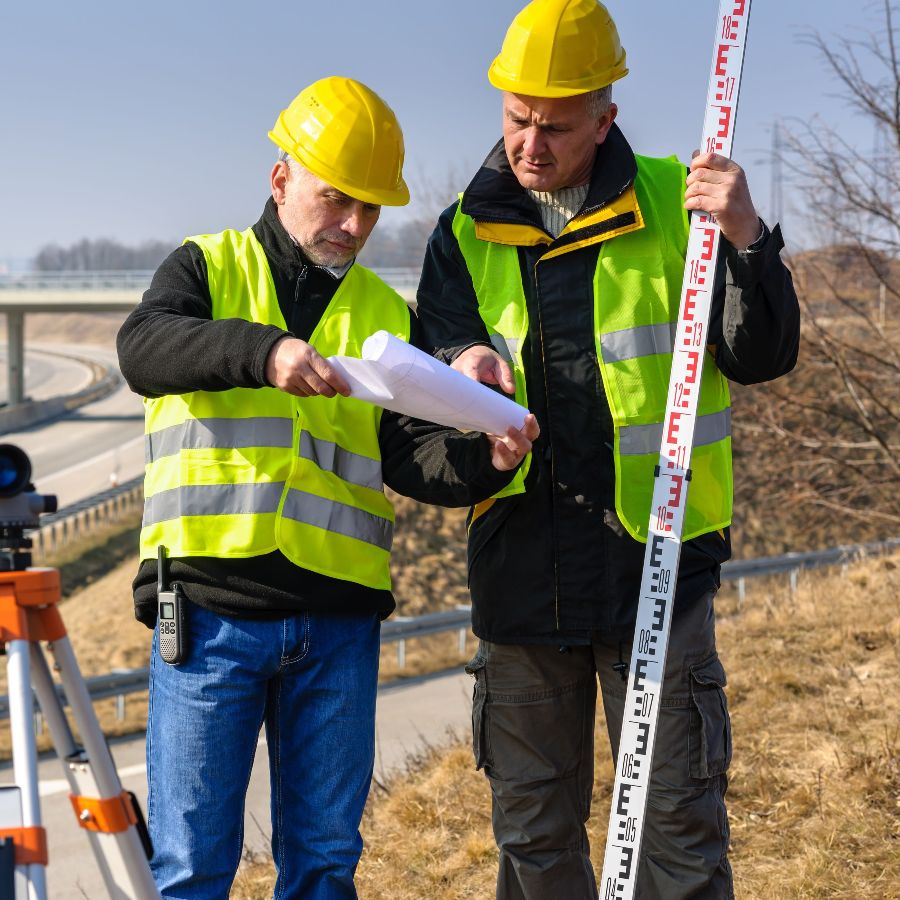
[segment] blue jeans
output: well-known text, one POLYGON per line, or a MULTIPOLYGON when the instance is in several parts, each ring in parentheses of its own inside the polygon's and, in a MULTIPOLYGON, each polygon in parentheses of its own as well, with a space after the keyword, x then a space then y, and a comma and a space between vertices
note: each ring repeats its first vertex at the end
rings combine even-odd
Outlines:
POLYGON ((301 900, 334 900, 357 897, 352 879, 363 847, 359 826, 371 779, 374 759, 374 717, 381 623, 376 615, 348 616, 301 614, 271 622, 225 617, 193 605, 188 610, 189 656, 175 668, 162 661, 157 650, 158 632, 153 635, 147 738, 148 824, 154 846, 151 868, 163 898, 226 900, 242 854, 244 802, 260 729, 265 723, 271 778, 272 849, 278 873, 274 897, 301 900))

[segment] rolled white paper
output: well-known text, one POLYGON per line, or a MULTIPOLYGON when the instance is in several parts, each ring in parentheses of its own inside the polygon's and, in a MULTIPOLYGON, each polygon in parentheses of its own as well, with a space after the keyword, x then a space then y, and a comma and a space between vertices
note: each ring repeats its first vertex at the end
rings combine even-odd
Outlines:
POLYGON ((473 380, 385 331, 379 331, 366 338, 362 348, 362 358, 334 356, 328 359, 347 381, 351 388, 351 396, 406 415, 465 431, 472 430, 503 435, 510 425, 521 430, 528 410, 507 397, 473 380))

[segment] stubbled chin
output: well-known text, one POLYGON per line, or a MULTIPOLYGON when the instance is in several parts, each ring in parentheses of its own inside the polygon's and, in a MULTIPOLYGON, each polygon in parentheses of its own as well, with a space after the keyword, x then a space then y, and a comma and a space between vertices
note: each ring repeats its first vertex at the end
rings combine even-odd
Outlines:
POLYGON ((551 171, 537 173, 520 169, 515 169, 515 174, 521 186, 527 189, 539 191, 549 191, 554 189, 554 173, 551 171))
POLYGON ((322 252, 317 248, 313 251, 307 251, 307 255, 314 264, 321 266, 332 268, 339 268, 345 265, 355 257, 356 253, 353 251, 348 251, 343 253, 333 252, 335 253, 322 252))

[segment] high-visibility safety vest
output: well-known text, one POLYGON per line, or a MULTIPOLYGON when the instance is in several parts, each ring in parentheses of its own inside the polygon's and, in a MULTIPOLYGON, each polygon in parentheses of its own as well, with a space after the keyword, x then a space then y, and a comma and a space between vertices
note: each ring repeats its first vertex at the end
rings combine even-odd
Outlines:
MULTIPOLYGON (((657 159, 638 156, 636 182, 608 207, 573 219, 562 233, 556 247, 548 250, 535 265, 602 239, 594 280, 594 330, 599 369, 614 427, 616 511, 624 527, 635 539, 646 542, 656 466, 660 463, 660 449, 688 235, 687 214, 683 207, 686 170, 675 158, 657 159), (579 239, 578 229, 592 226, 593 237, 579 239)), ((496 348, 514 368, 517 402, 527 406, 528 391, 521 350, 530 326, 517 246, 550 241, 528 226, 473 221, 459 206, 452 227, 473 282, 480 315, 496 348)), ((709 354, 704 363, 683 535, 684 540, 727 526, 732 518, 732 484, 730 403, 728 385, 709 354)), ((513 480, 496 498, 523 492, 530 459, 524 463, 513 480)))
MULTIPOLYGON (((145 503, 141 537, 141 558, 153 558, 163 544, 171 557, 247 558, 278 550, 301 568, 380 589, 390 589, 389 561, 394 519, 393 506, 384 494, 378 433, 382 409, 354 398, 296 397, 271 387, 255 389, 235 388, 219 392, 198 391, 145 400, 145 503)), ((201 248, 206 259, 213 319, 238 318, 286 329, 265 253, 251 229, 187 238, 201 248)), ((408 341, 411 315, 403 299, 371 272, 355 263, 344 277, 309 340, 321 355, 361 356, 362 341, 380 328, 408 341)))

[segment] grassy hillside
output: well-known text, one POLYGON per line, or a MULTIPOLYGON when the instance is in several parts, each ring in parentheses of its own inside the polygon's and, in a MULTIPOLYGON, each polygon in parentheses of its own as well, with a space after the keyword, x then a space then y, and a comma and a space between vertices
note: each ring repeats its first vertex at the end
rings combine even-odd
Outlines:
MULTIPOLYGON (((794 898, 840 898, 858 900, 894 900, 900 896, 900 638, 900 555, 857 565, 844 575, 815 573, 802 577, 795 597, 784 588, 751 594, 741 613, 719 620, 719 646, 730 681, 728 692, 734 728, 734 760, 728 797, 737 896, 747 900, 794 898)), ((411 776, 399 778, 371 796, 363 826, 366 848, 358 874, 360 897, 382 900, 462 899, 492 897, 496 855, 491 833, 489 789, 482 774, 474 772, 469 747, 456 747, 422 761, 411 776)), ((600 869, 614 766, 606 748, 604 722, 598 721, 597 780, 590 829, 594 866, 600 869)), ((232 896, 249 900, 271 896, 272 869, 265 863, 247 866, 232 896)))
MULTIPOLYGON (((899 557, 865 562, 843 573, 804 575, 794 598, 783 581, 756 582, 740 613, 724 590, 719 607, 719 645, 729 675, 735 746, 729 801, 738 896, 747 900, 794 898, 900 898, 900 624, 899 557)), ((826 270, 816 257, 797 261, 796 275, 806 297, 808 317, 798 371, 773 385, 734 390, 736 518, 733 531, 735 555, 747 557, 861 541, 896 534, 900 516, 896 488, 900 390, 900 327, 891 308, 882 323, 875 293, 854 261, 830 259, 826 270)), ((393 900, 491 897, 496 853, 490 830, 489 791, 464 746, 414 762, 414 772, 372 795, 364 824, 367 847, 359 872, 360 896, 393 900)), ((137 564, 130 551, 137 539, 133 532, 101 542, 91 555, 61 561, 68 598, 62 609, 83 670, 88 675, 146 664, 150 633, 131 617, 130 582, 137 564)), ((463 511, 422 507, 400 497, 393 571, 399 613, 410 616, 467 602, 463 511)), ((110 343, 119 324, 115 316, 28 317, 28 326, 43 339, 80 339, 90 343, 110 343)), ((454 635, 439 635, 408 644, 406 675, 461 664, 454 635)), ((613 764, 600 737, 591 836, 596 867, 603 849, 613 764)), ((266 862, 247 866, 232 896, 248 900, 271 895, 272 869, 266 862)), ((125 723, 114 721, 112 701, 97 706, 108 733, 143 727, 146 697, 130 698, 125 723)), ((398 675, 393 647, 382 653, 382 678, 398 675)))

